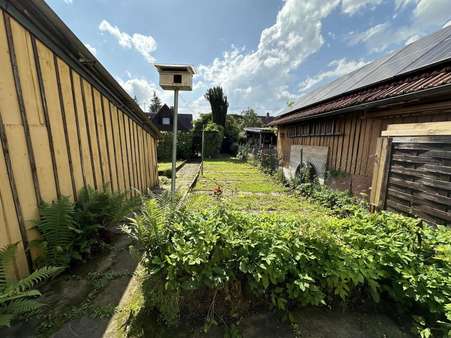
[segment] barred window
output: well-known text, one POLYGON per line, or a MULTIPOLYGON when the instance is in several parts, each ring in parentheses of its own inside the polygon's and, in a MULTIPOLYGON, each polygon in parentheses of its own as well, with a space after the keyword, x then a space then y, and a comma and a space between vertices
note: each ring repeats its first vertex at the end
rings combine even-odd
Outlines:
POLYGON ((328 136, 339 135, 342 133, 338 129, 336 125, 336 119, 331 119, 329 120, 324 120, 307 122, 290 127, 287 132, 287 136, 291 138, 297 137, 318 136, 328 136))

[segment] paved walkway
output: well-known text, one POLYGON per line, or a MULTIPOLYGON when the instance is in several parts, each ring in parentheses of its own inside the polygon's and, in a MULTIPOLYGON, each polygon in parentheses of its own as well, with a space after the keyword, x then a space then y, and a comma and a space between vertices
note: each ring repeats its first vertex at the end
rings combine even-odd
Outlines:
MULTIPOLYGON (((9 329, 0 329, 0 337, 35 337, 38 333, 37 328, 43 324, 48 327, 44 331, 44 336, 50 336, 56 338, 74 338, 78 337, 95 338, 117 337, 114 326, 109 325, 113 318, 114 311, 129 293, 128 289, 135 279, 133 275, 138 265, 138 259, 131 255, 128 248, 131 242, 127 236, 118 231, 110 248, 87 262, 70 271, 68 271, 43 287, 44 294, 42 302, 46 304, 48 310, 45 317, 35 318, 28 322, 22 322, 9 329)), ((186 163, 177 173, 176 187, 178 192, 182 195, 187 191, 198 171, 200 163, 186 163)), ((170 180, 166 180, 163 189, 170 189, 170 180)))

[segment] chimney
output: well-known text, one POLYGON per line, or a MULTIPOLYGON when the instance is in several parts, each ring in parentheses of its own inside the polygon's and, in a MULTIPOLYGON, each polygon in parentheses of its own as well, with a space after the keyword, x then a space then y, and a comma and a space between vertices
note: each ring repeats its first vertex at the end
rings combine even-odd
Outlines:
POLYGON ((268 111, 266 116, 269 117, 270 117, 270 113, 268 111))

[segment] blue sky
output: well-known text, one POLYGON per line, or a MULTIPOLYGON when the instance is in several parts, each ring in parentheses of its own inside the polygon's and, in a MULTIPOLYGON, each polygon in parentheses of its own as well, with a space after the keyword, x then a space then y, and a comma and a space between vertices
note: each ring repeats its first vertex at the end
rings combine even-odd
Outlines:
POLYGON ((230 101, 229 112, 237 113, 249 107, 261 114, 268 112, 274 115, 286 107, 288 101, 295 101, 307 92, 438 29, 451 22, 451 6, 448 0, 218 0, 47 0, 49 4, 85 45, 89 47, 98 59, 132 96, 136 96, 142 108, 146 111, 154 91, 168 104, 172 103, 172 93, 163 91, 158 87, 158 75, 152 63, 188 63, 194 65, 197 72, 193 92, 181 92, 180 111, 196 115, 210 111, 208 102, 202 96, 213 85, 222 85, 230 101))

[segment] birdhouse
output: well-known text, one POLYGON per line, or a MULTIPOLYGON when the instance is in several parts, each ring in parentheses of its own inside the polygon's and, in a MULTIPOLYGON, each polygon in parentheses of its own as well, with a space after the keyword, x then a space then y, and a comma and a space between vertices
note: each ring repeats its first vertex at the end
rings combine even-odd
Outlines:
POLYGON ((177 90, 192 91, 192 80, 194 72, 194 68, 190 65, 183 65, 161 64, 154 64, 160 75, 160 85, 163 89, 168 90, 177 90))

